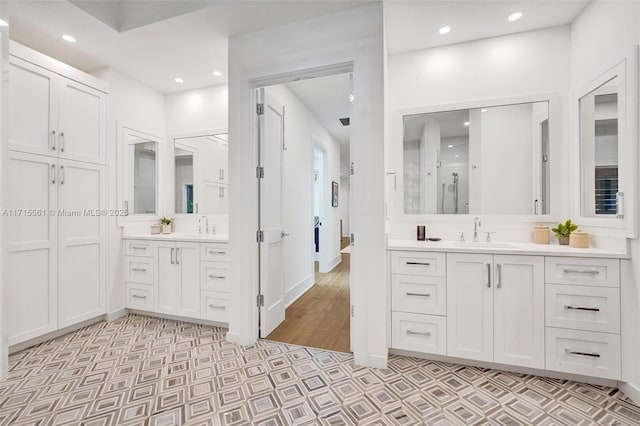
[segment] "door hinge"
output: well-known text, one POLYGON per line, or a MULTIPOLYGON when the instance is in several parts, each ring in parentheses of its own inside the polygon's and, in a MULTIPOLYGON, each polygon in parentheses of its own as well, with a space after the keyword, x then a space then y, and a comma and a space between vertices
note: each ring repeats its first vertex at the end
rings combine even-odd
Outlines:
POLYGON ((353 162, 351 162, 350 165, 350 174, 353 175, 354 175, 355 171, 355 167, 353 162))
POLYGON ((350 245, 353 246, 355 245, 355 238, 353 233, 351 233, 350 236, 350 245))
POLYGON ((260 179, 264 178, 264 167, 260 166, 256 167, 256 176, 259 180, 260 179))
POLYGON ((263 307, 264 305, 264 295, 258 294, 257 297, 257 306, 259 307, 263 307))
POLYGON ((354 305, 351 305, 351 309, 350 311, 352 319, 354 316, 354 309, 355 311, 354 305))
POLYGON ((264 103, 257 103, 257 105, 256 109, 257 115, 263 115, 264 113, 264 103))
POLYGON ((257 242, 264 242, 264 231, 258 230, 256 236, 257 242))

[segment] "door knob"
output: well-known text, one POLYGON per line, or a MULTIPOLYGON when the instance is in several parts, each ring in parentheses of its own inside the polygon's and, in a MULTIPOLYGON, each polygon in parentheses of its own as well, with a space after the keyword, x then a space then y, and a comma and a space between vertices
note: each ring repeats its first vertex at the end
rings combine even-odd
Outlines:
POLYGON ((283 231, 281 233, 281 238, 284 238, 290 235, 290 234, 283 231))

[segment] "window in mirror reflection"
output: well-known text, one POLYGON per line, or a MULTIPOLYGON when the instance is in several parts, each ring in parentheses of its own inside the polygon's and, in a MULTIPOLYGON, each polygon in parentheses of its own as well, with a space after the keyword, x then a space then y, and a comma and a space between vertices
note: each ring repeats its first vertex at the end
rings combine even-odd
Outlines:
POLYGON ((174 187, 175 213, 180 214, 208 214, 227 213, 228 209, 228 134, 216 134, 182 138, 175 138, 174 143, 174 178, 175 182, 174 187))
POLYGON ((550 190, 549 125, 548 102, 538 102, 412 115, 404 117, 404 210, 406 214, 548 214, 550 190))
POLYGON ((582 176, 582 212, 585 217, 592 217, 598 215, 615 215, 617 210, 616 199, 618 191, 618 103, 616 77, 580 99, 580 132, 582 176))
POLYGON ((156 181, 157 175, 157 142, 153 142, 139 138, 131 137, 128 146, 129 151, 130 165, 133 169, 130 173, 134 177, 129 190, 129 200, 133 199, 133 214, 155 214, 157 210, 157 185, 156 181))

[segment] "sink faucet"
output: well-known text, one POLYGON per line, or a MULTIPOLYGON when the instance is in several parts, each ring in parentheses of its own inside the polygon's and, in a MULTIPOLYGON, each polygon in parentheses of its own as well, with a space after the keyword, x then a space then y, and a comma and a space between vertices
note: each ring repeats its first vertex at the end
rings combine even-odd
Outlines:
POLYGON ((481 223, 478 217, 474 218, 474 228, 473 241, 474 243, 478 243, 479 242, 478 237, 478 230, 481 226, 481 223))
POLYGON ((206 230, 205 234, 208 234, 209 232, 208 216, 201 216, 198 220, 198 230, 199 234, 202 234, 202 219, 205 219, 206 226, 206 230))

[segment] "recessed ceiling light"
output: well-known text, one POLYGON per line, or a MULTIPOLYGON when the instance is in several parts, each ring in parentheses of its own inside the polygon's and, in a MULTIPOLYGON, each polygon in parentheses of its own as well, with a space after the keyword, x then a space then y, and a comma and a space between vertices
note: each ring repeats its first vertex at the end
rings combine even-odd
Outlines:
POLYGON ((175 79, 174 77, 174 81, 177 83, 182 83, 185 81, 181 78, 176 77, 175 79))
POLYGON ((212 74, 217 77, 218 77, 222 76, 222 72, 215 70, 212 74))
POLYGON ((65 34, 61 37, 66 41, 71 43, 75 43, 76 42, 76 38, 70 35, 65 34))
POLYGON ((466 122, 464 122, 464 126, 469 126, 470 124, 470 122, 468 121, 466 122))
POLYGON ((459 158, 459 155, 455 155, 455 158, 459 158))
POLYGON ((487 112, 487 109, 482 109, 481 111, 482 113, 487 112))
POLYGON ((8 25, 9 24, 5 21, 0 19, 0 27, 7 27, 8 25))
POLYGON ((449 26, 444 26, 440 28, 439 31, 440 34, 446 34, 450 32, 451 31, 451 27, 449 26))
POLYGON ((521 13, 523 12, 515 12, 510 15, 509 14, 508 20, 512 22, 517 20, 521 18, 523 14, 521 13))
POLYGON ((453 148, 453 145, 448 145, 448 148, 453 148))

